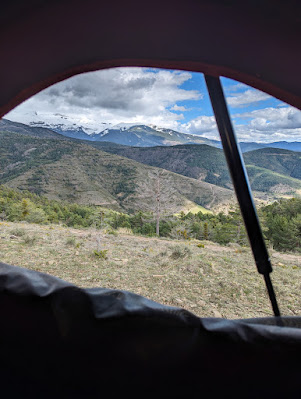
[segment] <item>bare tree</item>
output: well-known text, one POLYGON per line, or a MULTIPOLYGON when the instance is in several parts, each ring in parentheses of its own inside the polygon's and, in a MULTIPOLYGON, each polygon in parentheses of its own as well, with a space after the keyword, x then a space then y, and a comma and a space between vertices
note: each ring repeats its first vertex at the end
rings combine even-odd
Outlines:
POLYGON ((180 197, 179 193, 177 190, 177 185, 175 181, 176 175, 170 173, 162 169, 152 168, 152 170, 148 171, 147 178, 139 182, 139 190, 141 201, 143 204, 142 212, 151 212, 156 226, 156 235, 160 236, 160 222, 163 216, 167 214, 172 214, 178 210, 178 202, 182 205, 183 201, 180 197))
POLYGON ((161 171, 158 171, 156 179, 156 235, 159 236, 160 234, 160 225, 161 207, 161 189, 160 185, 161 181, 161 171))

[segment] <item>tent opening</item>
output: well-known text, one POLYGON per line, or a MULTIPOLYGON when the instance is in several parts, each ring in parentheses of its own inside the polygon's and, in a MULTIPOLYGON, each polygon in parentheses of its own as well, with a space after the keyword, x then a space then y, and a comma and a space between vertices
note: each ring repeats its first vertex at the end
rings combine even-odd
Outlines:
MULTIPOLYGON (((205 78, 201 73, 149 68, 114 68, 80 75, 52 86, 26 101, 2 119, 3 151, 12 150, 9 167, 3 177, 2 196, 2 219, 4 223, 19 224, 7 226, 8 239, 16 245, 13 259, 7 247, 4 261, 55 275, 83 287, 99 286, 131 291, 167 305, 182 307, 200 316, 216 316, 232 318, 271 314, 261 280, 250 283, 248 275, 256 272, 244 223, 239 211, 206 87, 205 78), (263 310, 263 297, 267 301, 263 310)), ((291 251, 289 257, 285 253, 272 255, 272 263, 291 273, 299 273, 298 236, 292 232, 299 228, 298 174, 293 179, 289 173, 296 173, 297 152, 281 148, 270 150, 280 143, 273 140, 299 134, 291 120, 298 119, 298 111, 259 91, 233 80, 221 78, 234 125, 254 193, 254 199, 245 197, 247 190, 242 188, 239 176, 240 204, 249 220, 256 248, 262 246, 255 258, 258 269, 263 273, 277 314, 277 307, 269 279, 264 272, 271 270, 269 256, 263 246, 268 245, 269 251, 291 251), (282 225, 284 230, 281 243, 277 236, 275 215, 277 206, 285 213, 282 225), (265 237, 260 241, 256 212, 252 211, 253 202, 257 203, 265 237), (294 163, 290 171, 279 173, 279 158, 294 163), (296 210, 295 214, 287 215, 292 201, 296 210)), ((284 314, 295 314, 297 301, 294 295, 284 307, 284 314)), ((276 286, 284 286, 283 281, 291 278, 284 275, 276 279, 276 286)), ((284 145, 297 146, 293 142, 283 140, 284 145)), ((238 170, 234 159, 230 163, 238 170)), ((293 286, 290 293, 299 292, 293 286)))

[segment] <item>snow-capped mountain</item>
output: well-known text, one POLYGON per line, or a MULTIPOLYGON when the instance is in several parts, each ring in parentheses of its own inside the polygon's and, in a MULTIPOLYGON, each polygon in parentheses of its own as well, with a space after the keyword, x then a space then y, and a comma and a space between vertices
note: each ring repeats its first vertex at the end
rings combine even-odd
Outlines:
MULTIPOLYGON (((110 142, 130 146, 144 147, 161 146, 171 146, 181 144, 205 144, 220 148, 222 147, 220 141, 212 140, 200 136, 178 132, 167 128, 159 127, 155 125, 149 125, 126 123, 120 123, 115 125, 106 123, 92 124, 80 124, 60 114, 59 116, 60 120, 54 117, 47 116, 46 120, 40 120, 40 115, 35 119, 28 122, 15 121, 13 122, 7 119, 0 120, 0 130, 3 130, 43 137, 51 137, 62 138, 62 136, 78 139, 99 142, 110 142)), ((239 144, 243 153, 258 149, 270 147, 290 150, 293 151, 301 151, 301 142, 284 142, 269 143, 243 142, 239 144)), ((28 114, 26 119, 30 119, 28 114)), ((79 122, 85 122, 80 119, 79 122)))
POLYGON ((156 146, 168 146, 180 144, 206 144, 216 146, 218 142, 194 135, 186 134, 163 128, 159 128, 155 126, 137 125, 129 125, 119 124, 106 129, 104 131, 97 134, 93 134, 89 137, 95 141, 105 141, 131 146, 147 147, 156 146))
POLYGON ((90 135, 101 132, 107 128, 111 128, 112 124, 106 123, 97 123, 93 120, 91 120, 75 115, 71 117, 60 113, 51 114, 53 113, 34 112, 30 112, 22 114, 22 120, 17 119, 15 114, 13 121, 25 124, 32 127, 41 127, 50 129, 56 132, 65 136, 79 139, 90 140, 90 135))
POLYGON ((200 136, 182 133, 169 129, 153 125, 147 126, 142 124, 132 123, 122 123, 114 124, 102 122, 98 123, 87 118, 73 116, 72 118, 60 113, 53 114, 49 113, 34 112, 23 114, 22 120, 15 120, 15 122, 26 124, 31 127, 40 127, 49 129, 64 136, 82 140, 97 141, 107 141, 115 143, 133 146, 142 146, 144 147, 161 145, 192 144, 207 144, 217 146, 218 142, 204 138, 200 136))
POLYGON ((17 122, 13 122, 9 120, 3 118, 1 119, 0 120, 0 132, 8 132, 17 133, 22 135, 40 138, 44 138, 47 139, 52 138, 60 140, 65 139, 62 135, 57 133, 50 129, 41 127, 34 126, 30 126, 22 123, 17 122))

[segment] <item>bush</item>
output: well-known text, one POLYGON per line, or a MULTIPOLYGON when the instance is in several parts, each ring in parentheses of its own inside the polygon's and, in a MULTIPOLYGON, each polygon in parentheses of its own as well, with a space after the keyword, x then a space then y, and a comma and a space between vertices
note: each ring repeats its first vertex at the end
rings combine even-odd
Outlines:
POLYGON ((46 223, 47 221, 47 217, 45 213, 42 209, 38 208, 31 208, 29 211, 28 215, 27 215, 25 220, 30 223, 35 223, 39 224, 46 223))
POLYGON ((183 247, 179 245, 177 245, 172 248, 172 252, 170 256, 170 258, 174 259, 178 259, 187 257, 191 257, 192 253, 191 249, 187 247, 183 247))
POLYGON ((32 245, 36 242, 37 238, 36 236, 30 236, 26 235, 23 239, 23 243, 27 245, 32 245))
POLYGON ((118 233, 122 234, 133 235, 133 231, 129 228, 125 227, 119 227, 117 231, 118 233))
POLYGON ((108 234, 115 236, 119 235, 118 234, 116 230, 109 228, 105 230, 105 233, 108 234))
POLYGON ((11 234, 18 237, 21 237, 25 235, 25 230, 20 228, 15 228, 11 230, 10 233, 11 234))
POLYGON ((95 257, 106 260, 107 258, 107 254, 108 250, 94 250, 93 253, 95 257))
POLYGON ((76 246, 76 242, 75 237, 68 237, 66 241, 66 245, 69 246, 76 246))
POLYGON ((182 239, 186 240, 190 239, 190 230, 186 228, 188 227, 181 225, 177 225, 179 226, 174 226, 171 230, 169 235, 171 238, 182 239))

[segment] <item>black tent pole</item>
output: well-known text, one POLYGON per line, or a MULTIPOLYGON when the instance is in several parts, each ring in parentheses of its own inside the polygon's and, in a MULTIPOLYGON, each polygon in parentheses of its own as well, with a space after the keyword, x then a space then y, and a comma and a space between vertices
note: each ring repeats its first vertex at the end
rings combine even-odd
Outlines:
POLYGON ((263 274, 269 296, 275 317, 279 317, 280 313, 272 283, 270 277, 272 270, 271 264, 262 233, 252 196, 247 174, 245 168, 243 159, 239 149, 230 118, 221 84, 220 79, 205 74, 205 79, 214 113, 221 139, 225 155, 232 179, 235 190, 242 214, 257 268, 259 273, 263 274))

